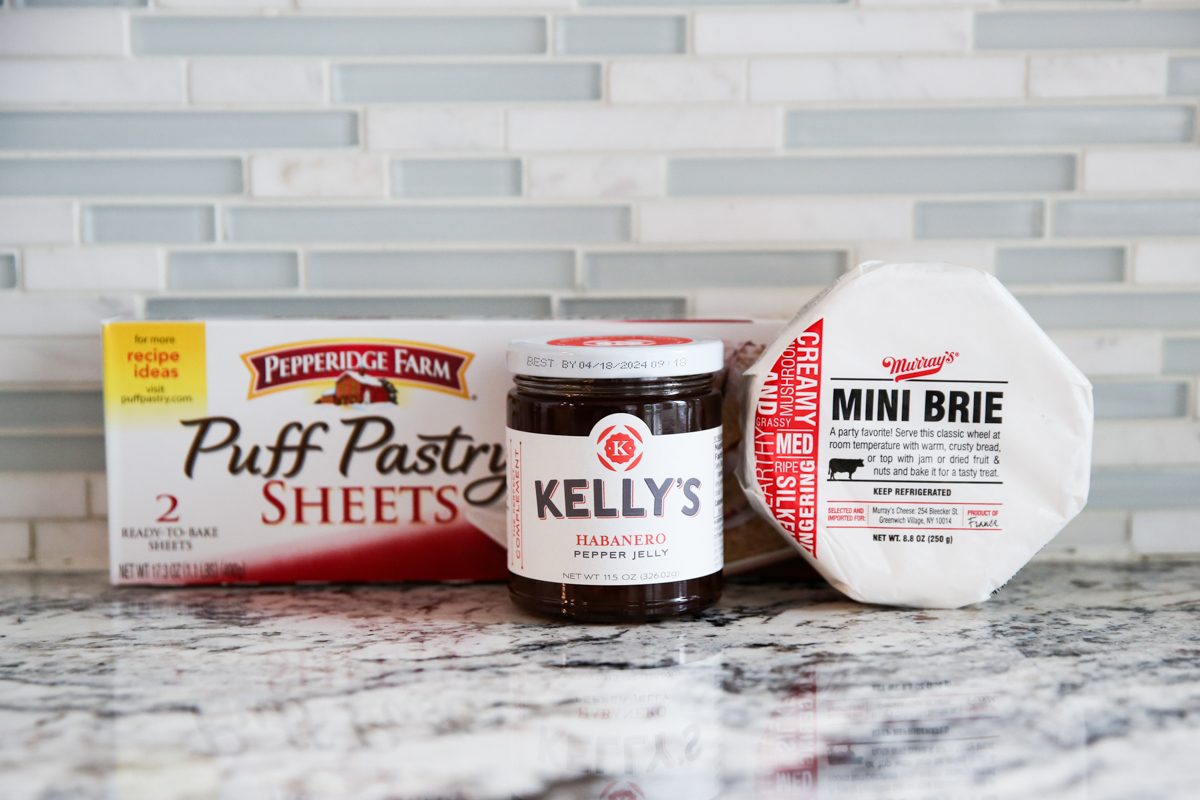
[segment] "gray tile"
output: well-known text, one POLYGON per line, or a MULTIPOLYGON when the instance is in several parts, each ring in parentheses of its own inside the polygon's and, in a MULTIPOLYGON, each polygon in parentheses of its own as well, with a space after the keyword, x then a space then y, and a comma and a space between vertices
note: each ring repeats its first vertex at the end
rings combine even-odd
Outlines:
POLYGON ((787 115, 786 140, 789 147, 924 146, 1137 143, 1190 142, 1194 135, 1194 110, 1191 106, 1174 105, 1170 106, 1137 106, 1000 108, 826 110, 792 111, 787 115))
POLYGON ((1043 236, 1043 204, 1039 201, 1013 201, 1009 202, 965 202, 917 203, 915 213, 915 229, 917 238, 1029 238, 1043 236))
POLYGON ((238 194, 243 191, 242 161, 236 158, 214 159, 161 158, 157 159, 38 159, 0 160, 0 195, 23 195, 27 196, 52 195, 195 195, 238 194))
POLYGON ((135 149, 226 149, 280 147, 336 147, 356 145, 358 141, 358 118, 356 113, 347 111, 213 112, 70 112, 0 112, 0 148, 42 150, 135 149))
POLYGON ((18 278, 15 255, 11 254, 0 254, 0 290, 16 288, 18 284, 18 278))
POLYGON ((1126 509, 1200 507, 1200 470, 1170 469, 1166 470, 1147 470, 1095 471, 1092 475, 1088 504, 1088 509, 1126 509))
POLYGON ((104 423, 103 397, 101 391, 19 391, 15 392, 0 392, 0 429, 49 430, 67 428, 102 428, 104 423))
POLYGON ((84 208, 84 241, 91 243, 173 243, 214 241, 215 237, 214 209, 210 206, 89 206, 84 208))
POLYGON ((996 277, 1007 283, 1020 284, 1104 282, 1118 282, 1124 280, 1125 250, 1119 247, 1048 247, 1044 248, 1002 248, 998 250, 996 260, 996 277))
POLYGON ((725 6, 733 8, 741 6, 802 6, 835 4, 835 2, 850 2, 850 0, 580 0, 580 6, 632 6, 640 8, 648 6, 725 6))
POLYGON ((683 53, 687 50, 686 21, 683 16, 661 17, 642 16, 632 17, 600 16, 559 17, 556 24, 557 49, 559 53, 575 55, 610 54, 668 54, 683 53))
POLYGON ((465 16, 461 17, 333 17, 329 16, 299 17, 161 17, 143 16, 132 19, 132 43, 135 54, 180 55, 495 55, 545 53, 547 48, 546 23, 542 17, 465 16))
POLYGON ((96 359, 79 370, 79 375, 73 374, 64 379, 52 378, 53 366, 49 374, 44 371, 52 362, 38 365, 38 369, 24 374, 47 375, 46 381, 82 381, 99 380, 100 366, 100 338, 103 321, 115 317, 129 317, 136 313, 135 298, 129 295, 104 294, 94 291, 70 292, 0 293, 0 336, 13 337, 1 343, 6 363, 11 364, 9 353, 22 353, 21 358, 27 358, 43 345, 46 353, 64 353, 64 358, 74 360, 80 352, 96 359), (50 340, 27 338, 26 337, 87 337, 89 341, 50 340))
POLYGON ((598 64, 559 63, 555 64, 432 64, 342 65, 333 68, 334 98, 342 102, 436 102, 459 101, 503 102, 540 101, 577 101, 598 100, 601 96, 601 70, 598 64))
POLYGON ((396 160, 392 161, 392 195, 400 197, 519 196, 522 190, 521 163, 519 159, 498 159, 430 160, 426 159, 396 160))
POLYGON ((686 317, 686 299, 679 297, 658 297, 644 298, 631 297, 627 298, 565 298, 560 301, 558 317, 568 319, 629 319, 640 320, 663 319, 682 319, 686 317))
POLYGON ((146 314, 149 319, 230 318, 549 318, 551 314, 550 297, 534 296, 497 296, 481 297, 455 296, 451 297, 364 297, 204 298, 151 297, 146 300, 146 314))
POLYGON ((575 286, 574 252, 568 250, 542 251, 417 251, 395 252, 311 252, 308 257, 308 287, 315 289, 503 289, 515 290, 552 288, 569 289, 575 286))
POLYGON ((210 251, 206 252, 173 252, 168 257, 168 288, 172 290, 263 290, 296 288, 299 284, 298 256, 293 252, 243 252, 210 251))
POLYGON ((19 8, 56 8, 79 7, 144 7, 148 6, 148 0, 13 0, 12 5, 19 8))
POLYGON ((630 235, 630 212, 625 206, 514 207, 510 206, 407 207, 333 207, 240 207, 226 209, 225 236, 232 241, 284 242, 298 241, 307 242, 443 241, 450 242, 607 242, 628 240, 630 235))
POLYGON ((1073 11, 982 13, 976 16, 975 45, 980 49, 1153 48, 1200 48, 1200 9, 1140 9, 1128 11, 1073 11))
POLYGON ((1168 338, 1164 344, 1164 359, 1163 372, 1169 374, 1194 373, 1200 373, 1200 338, 1168 338))
POLYGON ((589 289, 614 290, 680 289, 714 287, 766 287, 826 285, 836 279, 845 269, 846 252, 832 251, 773 251, 594 253, 585 257, 586 285, 589 289))
POLYGON ((1075 180, 1075 157, 1068 155, 1012 155, 1008 156, 939 156, 804 158, 752 158, 678 159, 670 161, 669 192, 675 195, 758 195, 963 192, 1054 191, 1074 189, 1075 180))
POLYGON ((1190 59, 1172 59, 1169 63, 1169 93, 1173 95, 1200 95, 1200 58, 1192 58, 1190 59))
POLYGON ((26 472, 60 471, 81 472, 101 471, 105 470, 104 437, 99 435, 69 435, 51 436, 0 436, 0 471, 7 472, 15 471, 26 472))
POLYGON ((1139 382, 1135 383, 1095 383, 1094 388, 1095 419, 1175 418, 1187 416, 1188 400, 1187 384, 1180 382, 1139 382))
POLYGON ((1059 202, 1054 205, 1054 235, 1059 236, 1177 236, 1200 235, 1200 199, 1151 199, 1147 200, 1088 200, 1059 202))
POLYGON ((586 7, 621 6, 637 7, 656 6, 724 6, 728 7, 794 5, 845 3, 850 0, 580 0, 580 5, 586 7))
POLYGON ((1200 317, 1200 292, 1170 292, 1142 293, 1124 294, 1103 293, 1087 294, 1018 294, 1018 298, 1037 322, 1047 329, 1161 328, 1195 328, 1200 317))

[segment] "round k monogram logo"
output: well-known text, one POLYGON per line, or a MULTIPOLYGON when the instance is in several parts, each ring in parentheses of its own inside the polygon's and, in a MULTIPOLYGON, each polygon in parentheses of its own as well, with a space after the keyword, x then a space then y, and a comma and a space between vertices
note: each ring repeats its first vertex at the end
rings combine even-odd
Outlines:
POLYGON ((597 439, 598 449, 597 456, 604 467, 612 471, 628 471, 634 468, 642 459, 644 444, 641 437, 632 427, 625 425, 613 425, 604 430, 597 439))

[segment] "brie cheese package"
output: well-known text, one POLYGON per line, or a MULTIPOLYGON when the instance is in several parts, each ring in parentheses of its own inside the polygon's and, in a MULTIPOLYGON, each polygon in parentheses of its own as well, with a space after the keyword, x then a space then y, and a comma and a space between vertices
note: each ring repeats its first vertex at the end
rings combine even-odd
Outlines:
POLYGON ((850 597, 863 602, 915 607, 952 608, 982 601, 1008 580, 1084 506, 1088 495, 1093 418, 1091 385, 996 278, 978 270, 951 264, 870 262, 857 267, 805 307, 747 372, 746 437, 741 478, 749 499, 828 581, 850 597))
MULTIPOLYGON (((215 321, 115 321, 104 325, 105 400, 111 580, 119 584, 178 584, 321 581, 476 580, 506 579, 506 515, 505 396, 513 384, 503 356, 509 340, 531 336, 668 331, 726 341, 724 384, 729 386, 779 332, 780 322, 720 321, 693 322, 393 320, 219 320, 215 321)), ((766 522, 752 514, 731 473, 726 483, 726 562, 745 569, 793 555, 766 522)), ((726 392, 727 439, 734 448, 739 440, 736 393, 726 392)))

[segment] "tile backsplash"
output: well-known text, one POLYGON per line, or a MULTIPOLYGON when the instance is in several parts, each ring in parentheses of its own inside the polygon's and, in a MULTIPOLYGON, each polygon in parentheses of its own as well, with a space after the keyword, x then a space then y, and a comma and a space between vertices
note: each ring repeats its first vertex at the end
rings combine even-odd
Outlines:
POLYGON ((971 264, 997 274, 1094 383, 1098 422, 1089 510, 1046 550, 1052 557, 1127 558, 1200 552, 1200 157, 1196 121, 1200 82, 1200 9, 1168 0, 999 1, 585 0, 5 0, 0 5, 0 567, 18 569, 93 568, 106 561, 99 321, 115 315, 571 317, 789 316, 848 266, 867 259, 938 259, 971 264))

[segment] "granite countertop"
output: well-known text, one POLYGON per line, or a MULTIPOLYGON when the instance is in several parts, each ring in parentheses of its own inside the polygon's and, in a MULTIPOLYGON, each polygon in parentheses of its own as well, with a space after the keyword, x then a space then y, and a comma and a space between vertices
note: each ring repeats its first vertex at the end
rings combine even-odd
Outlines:
POLYGON ((7 798, 394 798, 601 798, 611 800, 698 798, 1153 798, 1196 797, 1200 767, 1200 563, 1160 563, 1140 566, 1033 564, 986 604, 959 611, 893 610, 850 603, 822 584, 732 584, 718 607, 696 618, 644 626, 556 624, 530 618, 510 606, 503 586, 293 587, 162 589, 108 587, 103 575, 0 575, 0 796, 7 798))

